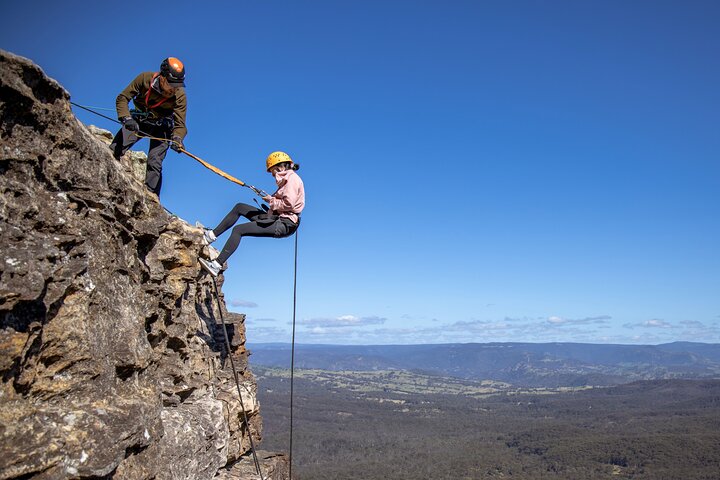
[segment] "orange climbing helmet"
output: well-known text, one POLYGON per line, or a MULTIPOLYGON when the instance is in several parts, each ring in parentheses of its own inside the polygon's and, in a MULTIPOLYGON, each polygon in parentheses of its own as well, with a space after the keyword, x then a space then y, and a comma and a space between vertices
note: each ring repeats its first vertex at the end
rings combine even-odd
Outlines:
POLYGON ((167 79, 170 86, 175 87, 185 86, 184 80, 185 78, 185 71, 184 64, 178 59, 174 57, 169 57, 164 59, 160 67, 160 74, 167 79))

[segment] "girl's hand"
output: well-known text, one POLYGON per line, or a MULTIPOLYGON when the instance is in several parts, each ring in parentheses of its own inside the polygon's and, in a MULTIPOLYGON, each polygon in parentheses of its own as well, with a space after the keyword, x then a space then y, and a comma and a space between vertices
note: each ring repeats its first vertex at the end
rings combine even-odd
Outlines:
POLYGON ((270 195, 268 195, 261 198, 267 203, 269 203, 272 198, 272 196, 270 195))

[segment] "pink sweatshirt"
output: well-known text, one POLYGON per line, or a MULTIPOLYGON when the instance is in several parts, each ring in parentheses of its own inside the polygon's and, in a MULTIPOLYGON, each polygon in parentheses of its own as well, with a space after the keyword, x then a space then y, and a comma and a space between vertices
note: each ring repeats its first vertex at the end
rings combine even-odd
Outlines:
POLYGON ((301 178, 296 174, 294 170, 289 169, 278 173, 275 177, 278 189, 271 197, 269 201, 269 206, 273 213, 288 218, 298 224, 299 215, 304 208, 305 202, 304 184, 301 178))

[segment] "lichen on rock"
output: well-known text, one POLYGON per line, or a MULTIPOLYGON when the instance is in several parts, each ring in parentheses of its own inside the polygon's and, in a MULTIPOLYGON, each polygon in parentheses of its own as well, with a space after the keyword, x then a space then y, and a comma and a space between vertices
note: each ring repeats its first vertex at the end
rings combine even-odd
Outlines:
MULTIPOLYGON (((31 61, 0 50, 0 307, 0 479, 25 478, 51 479, 58 478, 206 479, 247 468, 250 435, 259 443, 262 427, 254 378, 248 366, 243 315, 227 312, 222 296, 217 303, 211 278, 203 273, 196 258, 203 248, 200 230, 167 213, 141 182, 135 163, 115 161, 105 143, 72 115, 68 93, 31 61), (246 430, 228 355, 238 367, 250 432, 246 430), (219 315, 223 314, 232 338, 231 352, 226 351, 219 315)), ((265 455, 276 478, 284 478, 284 457, 265 455)))

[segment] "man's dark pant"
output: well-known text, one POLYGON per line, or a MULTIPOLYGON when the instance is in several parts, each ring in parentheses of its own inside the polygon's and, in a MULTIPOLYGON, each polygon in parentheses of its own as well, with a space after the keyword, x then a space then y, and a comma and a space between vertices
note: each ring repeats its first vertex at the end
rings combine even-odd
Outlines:
MULTIPOLYGON (((169 147, 169 142, 150 139, 145 184, 149 190, 159 196, 162 183, 162 164, 169 147)), ((116 159, 118 159, 140 139, 135 133, 128 130, 123 126, 117 133, 110 146, 116 159)), ((172 128, 141 122, 139 122, 140 130, 150 136, 161 138, 170 138, 172 133, 172 128)))

